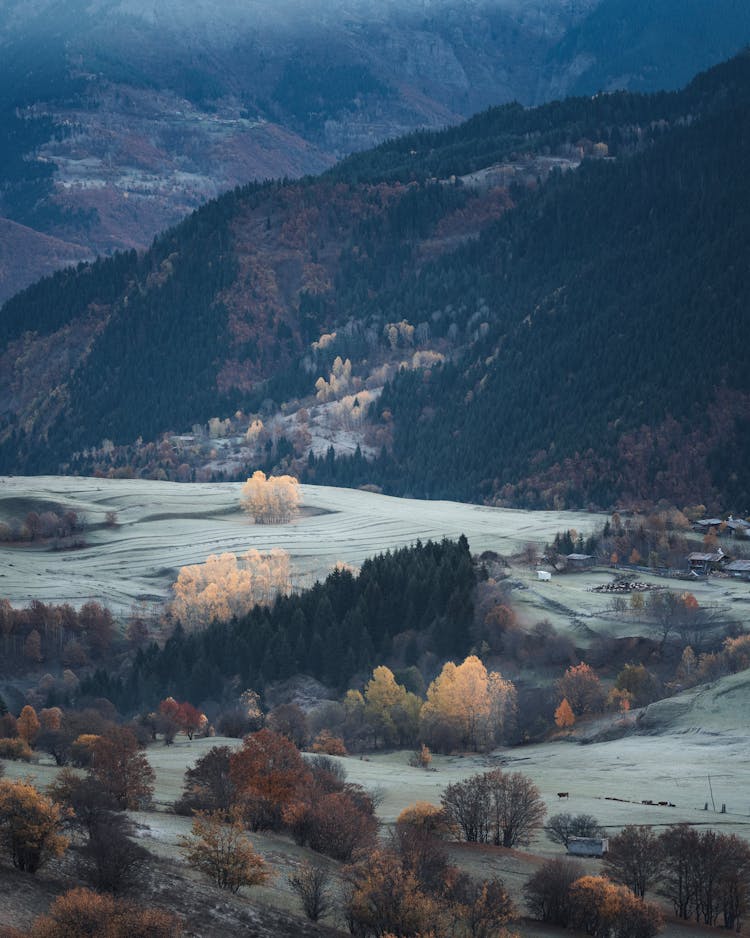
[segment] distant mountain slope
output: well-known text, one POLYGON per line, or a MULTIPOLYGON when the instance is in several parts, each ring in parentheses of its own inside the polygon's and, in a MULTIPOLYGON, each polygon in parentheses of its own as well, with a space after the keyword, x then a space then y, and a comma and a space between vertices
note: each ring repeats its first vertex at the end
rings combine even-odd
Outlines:
POLYGON ((533 110, 498 108, 442 134, 419 134, 351 158, 317 181, 247 187, 209 204, 138 257, 134 252, 44 281, 7 303, 0 314, 2 468, 15 471, 89 465, 80 454, 107 438, 119 444, 243 409, 270 408, 310 394, 317 376, 328 376, 335 356, 350 357, 359 387, 372 386, 385 363, 408 365, 387 384, 374 412, 375 437, 388 445, 378 461, 309 460, 309 479, 350 484, 376 482, 389 492, 559 506, 667 499, 722 504, 744 512, 749 504, 747 413, 750 379, 746 366, 750 205, 750 55, 746 54, 697 78, 683 92, 651 96, 619 94, 575 99, 533 110), (65 376, 51 368, 49 392, 38 398, 49 347, 65 351, 65 376))
POLYGON ((82 247, 53 238, 5 218, 0 218, 0 279, 9 296, 22 289, 32 280, 75 262, 93 259, 91 253, 82 247))
MULTIPOLYGON (((4 0, 0 14, 0 214, 82 248, 85 254, 148 246, 155 234, 210 198, 253 179, 293 177, 319 172, 342 156, 420 127, 441 128, 491 105, 516 100, 528 106, 567 94, 619 88, 643 91, 677 87, 699 70, 735 53, 750 40, 750 9, 740 0, 539 0, 533 4, 516 0, 405 0, 258 0, 253 4, 232 0, 213 5, 199 0, 70 0, 4 0)), ((0 302, 10 296, 27 261, 22 257, 14 280, 0 279, 0 302)))

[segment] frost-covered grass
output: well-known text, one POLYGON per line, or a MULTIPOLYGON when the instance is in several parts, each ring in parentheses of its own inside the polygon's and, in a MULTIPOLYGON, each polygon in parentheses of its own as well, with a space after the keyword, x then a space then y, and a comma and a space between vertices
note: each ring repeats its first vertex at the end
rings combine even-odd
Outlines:
POLYGON ((86 514, 91 527, 85 534, 89 547, 69 552, 52 552, 48 546, 0 546, 0 594, 18 605, 33 600, 81 604, 90 599, 104 602, 117 611, 126 613, 135 601, 163 603, 181 565, 203 562, 210 553, 279 547, 290 553, 298 584, 305 585, 327 574, 339 559, 357 565, 378 552, 433 538, 467 536, 474 552, 492 550, 509 555, 531 540, 540 544, 552 539, 558 530, 571 527, 587 533, 603 521, 602 517, 582 512, 528 512, 447 502, 401 499, 348 489, 302 486, 304 512, 291 525, 253 525, 239 509, 239 484, 183 484, 137 480, 113 480, 63 477, 0 478, 0 514, 7 499, 49 500, 86 514), (118 524, 110 529, 103 525, 107 511, 116 511, 118 524))

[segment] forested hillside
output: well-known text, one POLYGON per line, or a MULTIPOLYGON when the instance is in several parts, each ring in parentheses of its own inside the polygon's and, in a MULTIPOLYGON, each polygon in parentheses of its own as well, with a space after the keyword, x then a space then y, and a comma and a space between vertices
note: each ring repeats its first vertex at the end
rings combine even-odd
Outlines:
POLYGON ((351 158, 318 180, 238 188, 158 239, 146 255, 127 254, 51 277, 7 302, 0 315, 2 442, 0 468, 7 472, 92 468, 83 454, 106 438, 119 445, 243 410, 294 408, 331 369, 337 355, 350 360, 356 387, 372 387, 377 369, 406 360, 371 411, 373 431, 386 447, 376 460, 315 458, 302 447, 293 453, 313 481, 380 485, 386 492, 532 505, 564 505, 666 499, 718 504, 743 512, 750 504, 745 437, 748 378, 744 361, 750 204, 745 168, 750 154, 750 56, 744 55, 697 78, 682 92, 653 95, 612 94, 564 101, 529 110, 514 106, 493 109, 447 132, 416 134, 351 158))
POLYGON ((249 181, 319 172, 345 155, 421 127, 442 128, 489 106, 516 100, 529 107, 571 93, 589 95, 601 90, 651 91, 682 86, 696 72, 737 53, 750 39, 750 8, 741 0, 546 0, 529 5, 515 0, 432 0, 428 3, 397 0, 265 0, 227 0, 213 7, 190 0, 67 0, 3 0, 0 13, 0 220, 23 224, 57 242, 35 247, 25 239, 0 243, 0 301, 66 262, 150 245, 154 235, 221 192, 249 181))
POLYGON ((456 541, 430 542, 376 556, 366 561, 356 576, 347 570, 335 570, 325 581, 297 595, 280 597, 271 608, 258 606, 238 621, 213 623, 207 628, 187 634, 178 627, 161 650, 156 644, 139 652, 125 681, 98 670, 87 682, 82 693, 106 696, 126 710, 145 704, 152 706, 167 693, 190 698, 222 697, 227 681, 236 676, 242 686, 264 687, 267 683, 282 680, 302 672, 343 690, 356 672, 366 672, 380 662, 399 660, 406 667, 412 667, 424 652, 433 652, 441 659, 468 653, 476 576, 466 538, 456 541))

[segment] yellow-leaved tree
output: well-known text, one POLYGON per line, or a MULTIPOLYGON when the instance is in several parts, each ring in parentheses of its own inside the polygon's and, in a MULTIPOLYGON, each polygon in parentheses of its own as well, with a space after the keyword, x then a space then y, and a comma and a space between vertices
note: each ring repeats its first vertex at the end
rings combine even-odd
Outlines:
POLYGON ((364 717, 373 734, 373 743, 375 747, 379 745, 404 745, 415 740, 417 733, 422 702, 415 694, 408 692, 404 686, 397 683, 391 670, 383 665, 374 669, 372 678, 366 685, 364 695, 364 717))
POLYGON ((266 477, 265 473, 258 469, 243 485, 241 491, 241 505, 253 518, 256 524, 287 523, 298 512, 301 498, 298 479, 288 475, 266 477))
POLYGON ((500 741, 510 728, 515 714, 517 697, 515 686, 498 672, 489 672, 479 658, 471 655, 460 665, 447 661, 439 676, 429 685, 426 701, 421 710, 422 735, 434 748, 442 751, 463 747, 474 750, 490 748, 500 741))
POLYGON ((238 558, 230 553, 209 556, 205 564, 190 565, 182 568, 173 587, 174 599, 171 607, 173 615, 189 628, 205 625, 214 620, 226 620, 246 614, 255 604, 269 604, 278 594, 288 592, 291 586, 289 556, 284 550, 274 548, 268 553, 261 553, 253 548, 238 558))

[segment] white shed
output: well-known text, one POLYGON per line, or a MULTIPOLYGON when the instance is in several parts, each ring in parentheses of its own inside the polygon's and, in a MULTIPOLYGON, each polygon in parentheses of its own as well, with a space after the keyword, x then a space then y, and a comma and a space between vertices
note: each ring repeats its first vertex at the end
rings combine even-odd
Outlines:
POLYGON ((537 570, 537 576, 538 580, 546 582, 551 581, 552 575, 550 572, 542 570, 537 570))
POLYGON ((601 857, 608 852, 608 838, 584 837, 573 837, 568 841, 567 850, 570 855, 589 857, 601 857))

